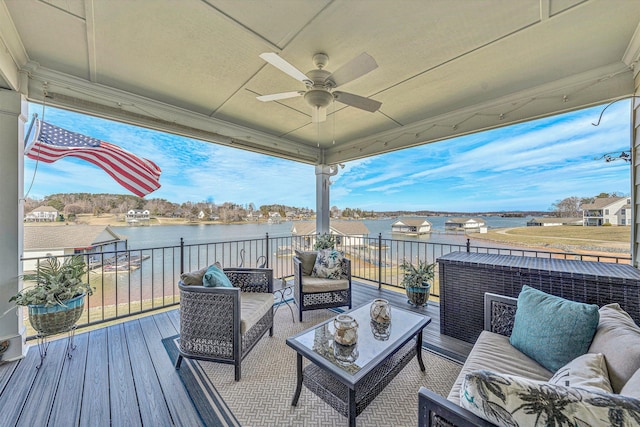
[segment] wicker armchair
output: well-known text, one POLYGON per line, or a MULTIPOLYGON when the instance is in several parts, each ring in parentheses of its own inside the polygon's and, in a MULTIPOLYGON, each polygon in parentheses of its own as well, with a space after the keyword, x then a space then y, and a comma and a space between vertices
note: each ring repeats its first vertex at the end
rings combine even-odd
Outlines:
POLYGON ((183 358, 197 359, 231 364, 235 365, 235 380, 239 381, 241 377, 241 362, 269 329, 269 336, 273 336, 273 271, 269 269, 236 268, 223 270, 235 288, 230 288, 195 286, 187 286, 180 282, 179 286, 181 298, 180 307, 180 338, 179 355, 175 366, 178 370, 183 358))
POLYGON ((343 269, 347 277, 343 279, 325 279, 312 277, 303 275, 302 261, 298 256, 293 256, 294 270, 294 299, 299 311, 299 318, 302 323, 302 311, 348 306, 349 310, 352 306, 352 296, 351 265, 349 259, 343 257, 343 269))

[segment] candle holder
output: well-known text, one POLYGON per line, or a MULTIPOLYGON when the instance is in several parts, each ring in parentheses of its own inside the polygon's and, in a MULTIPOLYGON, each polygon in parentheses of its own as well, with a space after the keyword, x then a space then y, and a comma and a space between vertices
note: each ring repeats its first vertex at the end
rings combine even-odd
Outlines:
POLYGON ((391 308, 388 301, 385 299, 378 298, 373 301, 370 308, 370 314, 372 321, 382 324, 386 324, 390 323, 391 319, 391 308))
POLYGON ((357 341, 357 332, 358 324, 356 320, 351 316, 346 314, 339 314, 334 320, 335 333, 334 334, 334 341, 345 346, 349 346, 355 344, 357 341))

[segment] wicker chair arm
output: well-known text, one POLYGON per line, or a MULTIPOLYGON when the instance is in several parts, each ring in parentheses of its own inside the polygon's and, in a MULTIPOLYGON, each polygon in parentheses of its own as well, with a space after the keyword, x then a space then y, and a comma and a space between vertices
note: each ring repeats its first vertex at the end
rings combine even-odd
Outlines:
POLYGON ((244 292, 254 292, 273 293, 273 270, 269 268, 225 268, 224 272, 234 286, 241 289, 244 292))
POLYGON ((419 427, 444 426, 450 427, 454 426, 459 427, 495 427, 495 425, 477 416, 471 412, 461 407, 428 389, 422 386, 419 391, 419 398, 418 423, 419 427))
POLYGON ((484 329, 496 333, 509 337, 512 331, 515 319, 515 315, 517 307, 517 298, 510 297, 502 295, 490 293, 484 293, 484 329))

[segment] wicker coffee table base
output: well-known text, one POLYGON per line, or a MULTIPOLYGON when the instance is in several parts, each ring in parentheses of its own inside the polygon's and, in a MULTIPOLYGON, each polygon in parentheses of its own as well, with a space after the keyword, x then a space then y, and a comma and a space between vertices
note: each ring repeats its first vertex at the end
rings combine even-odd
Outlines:
POLYGON ((292 402, 292 406, 296 406, 300 395, 300 373, 302 373, 302 382, 307 388, 340 413, 349 419, 349 426, 355 426, 355 419, 411 360, 416 354, 421 371, 425 371, 421 353, 422 331, 418 334, 417 341, 413 339, 408 342, 389 358, 383 361, 357 384, 355 389, 351 389, 346 385, 337 380, 334 375, 312 363, 302 369, 302 356, 298 353, 299 384, 292 402))

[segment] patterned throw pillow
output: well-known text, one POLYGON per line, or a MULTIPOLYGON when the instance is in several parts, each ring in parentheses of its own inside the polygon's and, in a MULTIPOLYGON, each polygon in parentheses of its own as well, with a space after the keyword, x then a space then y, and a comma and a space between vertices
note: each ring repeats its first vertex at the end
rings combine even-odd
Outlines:
POLYGON ((510 339, 511 345, 537 362, 553 373, 572 360, 588 351, 598 326, 599 314, 597 305, 580 303, 549 294, 525 285, 522 289, 518 298, 514 325, 510 339))
POLYGON ((323 249, 318 251, 318 253, 311 275, 313 277, 334 279, 338 279, 342 278, 343 270, 342 266, 343 252, 332 249, 323 249))
POLYGON ((592 392, 585 389, 561 386, 510 375, 500 374, 488 371, 472 371, 465 376, 461 389, 461 406, 469 410, 480 417, 499 426, 506 427, 559 426, 579 426, 583 427, 610 426, 631 426, 640 424, 640 400, 624 396, 602 392, 592 392))

